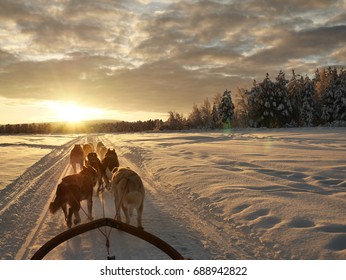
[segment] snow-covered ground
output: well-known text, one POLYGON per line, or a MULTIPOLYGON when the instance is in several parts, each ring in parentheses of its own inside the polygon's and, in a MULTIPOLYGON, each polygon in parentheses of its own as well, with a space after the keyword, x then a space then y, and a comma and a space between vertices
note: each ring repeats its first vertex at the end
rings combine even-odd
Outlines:
MULTIPOLYGON (((34 136, 16 139, 28 149, 20 151, 21 157, 31 157, 25 167, 16 153, 15 158, 18 163, 18 169, 9 168, 4 162, 11 161, 12 153, 0 153, 2 173, 12 176, 12 182, 0 189, 0 259, 29 259, 42 244, 66 229, 61 212, 53 215, 47 211, 49 203, 54 197, 56 186, 62 177, 72 172, 67 160, 72 144, 102 141, 108 147, 116 149, 121 165, 131 167, 141 175, 146 189, 143 223, 145 230, 158 236, 179 251, 184 257, 194 259, 346 259, 346 128, 308 128, 304 129, 260 129, 208 132, 155 133, 60 136, 34 136), (43 148, 42 154, 32 155, 31 149, 43 148)), ((104 236, 95 230, 76 237, 62 244, 47 255, 46 259, 105 259, 107 255, 104 236)), ((167 257, 154 247, 139 239, 113 229, 110 240, 110 254, 119 259, 162 259, 167 257)), ((94 198, 94 218, 113 217, 115 213, 112 193, 105 192, 94 198)), ((1 137, 0 148, 15 151, 15 138, 1 137)), ((87 218, 81 212, 83 223, 87 218)))
POLYGON ((67 140, 72 138, 68 136, 0 136, 0 190, 6 186, 25 171, 29 167, 39 160, 40 158, 49 153, 49 151, 59 145, 66 143, 67 140))

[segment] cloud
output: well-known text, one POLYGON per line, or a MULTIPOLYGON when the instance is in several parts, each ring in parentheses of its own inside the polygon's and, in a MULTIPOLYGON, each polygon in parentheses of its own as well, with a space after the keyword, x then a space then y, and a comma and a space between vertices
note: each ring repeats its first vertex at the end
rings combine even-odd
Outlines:
POLYGON ((189 54, 189 51, 195 52, 199 52, 204 49, 208 48, 213 51, 212 47, 217 47, 225 43, 229 33, 240 32, 242 27, 248 20, 245 15, 238 13, 232 9, 234 5, 229 5, 204 1, 206 2, 195 3, 181 2, 170 6, 165 10, 149 18, 146 15, 144 23, 139 27, 143 33, 150 35, 135 48, 135 51, 147 58, 159 53, 171 56, 180 55, 189 54))
MULTIPOLYGON (((280 38, 274 46, 259 52, 249 57, 245 60, 248 65, 259 65, 264 64, 271 67, 274 67, 278 65, 285 65, 289 60, 298 59, 306 60, 311 57, 315 57, 315 59, 326 57, 331 55, 333 51, 345 45, 346 41, 346 26, 335 26, 333 27, 322 27, 309 30, 305 30, 297 32, 290 31, 285 33, 285 36, 280 37, 280 38)), ((320 66, 318 62, 316 66, 320 66)))
POLYGON ((251 87, 253 79, 261 80, 268 71, 274 75, 281 69, 290 74, 292 68, 299 69, 304 74, 318 67, 342 63, 345 59, 346 22, 342 2, 334 0, 281 1, 277 0, 217 1, 208 0, 194 1, 150 1, 72 0, 54 1, 44 0, 23 2, 19 1, 0 0, 0 97, 26 99, 74 100, 89 106, 99 106, 110 110, 164 112, 174 110, 185 113, 190 111, 194 103, 202 102, 204 98, 227 88, 235 92, 237 87, 251 87))
POLYGON ((15 55, 12 54, 6 51, 4 51, 0 49, 0 67, 6 66, 7 65, 11 63, 16 60, 16 59, 15 55))

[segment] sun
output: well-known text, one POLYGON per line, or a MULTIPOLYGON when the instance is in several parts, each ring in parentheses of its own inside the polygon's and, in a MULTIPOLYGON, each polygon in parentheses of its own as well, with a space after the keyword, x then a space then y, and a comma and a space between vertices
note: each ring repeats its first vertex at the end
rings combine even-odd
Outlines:
POLYGON ((68 122, 78 122, 86 120, 91 120, 96 119, 101 117, 103 113, 101 109, 94 108, 81 106, 73 102, 55 101, 50 101, 46 104, 48 108, 53 111, 54 117, 57 121, 68 122))

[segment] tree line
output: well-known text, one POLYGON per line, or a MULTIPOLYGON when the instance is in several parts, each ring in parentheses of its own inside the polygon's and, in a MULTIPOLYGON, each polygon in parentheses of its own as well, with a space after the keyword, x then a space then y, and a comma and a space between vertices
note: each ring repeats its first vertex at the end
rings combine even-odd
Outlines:
POLYGON ((288 81, 284 72, 280 71, 273 82, 268 73, 261 83, 254 80, 251 89, 239 88, 235 96, 235 105, 233 104, 231 92, 226 89, 223 94, 217 93, 214 96, 211 103, 207 97, 200 106, 193 105, 192 112, 185 117, 181 114, 174 112, 169 112, 169 117, 166 123, 166 127, 170 129, 182 129, 201 128, 210 129, 226 127, 265 127, 269 128, 292 127, 309 127, 323 125, 340 125, 345 126, 346 122, 346 70, 329 67, 321 70, 317 69, 313 78, 306 76, 304 77, 292 71, 292 78, 288 81))
POLYGON ((173 111, 168 112, 168 118, 165 122, 160 119, 134 122, 119 121, 113 122, 85 122, 79 125, 73 125, 65 123, 14 124, 0 125, 0 134, 36 134, 59 133, 119 133, 166 130, 201 129, 214 129, 234 127, 265 127, 269 128, 290 127, 307 127, 323 125, 346 125, 346 70, 329 67, 325 69, 317 69, 313 78, 296 74, 293 69, 291 79, 287 80, 284 72, 280 70, 274 81, 270 78, 268 72, 261 82, 254 81, 251 89, 239 88, 233 102, 231 91, 226 89, 223 93, 215 93, 211 100, 206 97, 201 105, 194 104, 191 111, 187 116, 173 111))
POLYGON ((118 121, 109 121, 105 122, 101 121, 89 121, 81 122, 77 124, 71 123, 42 123, 20 124, 14 124, 0 125, 0 134, 6 135, 25 134, 52 134, 97 133, 115 133, 138 132, 146 131, 157 130, 164 126, 164 122, 158 119, 156 120, 138 121, 134 122, 118 121))

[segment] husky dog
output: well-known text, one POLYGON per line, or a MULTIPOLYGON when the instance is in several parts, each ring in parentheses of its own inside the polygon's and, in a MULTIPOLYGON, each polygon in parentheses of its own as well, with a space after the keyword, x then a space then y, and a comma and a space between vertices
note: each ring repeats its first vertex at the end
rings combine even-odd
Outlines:
POLYGON ((106 175, 105 170, 101 162, 97 156, 98 155, 94 152, 87 154, 87 166, 92 166, 97 172, 98 181, 98 185, 97 192, 99 192, 103 190, 103 183, 105 184, 107 189, 109 188, 109 181, 106 175))
POLYGON ((75 144, 73 148, 70 153, 70 163, 72 166, 75 174, 76 172, 77 174, 77 166, 75 165, 79 164, 79 168, 82 169, 84 161, 84 152, 82 146, 78 144, 75 144))
POLYGON ((117 154, 115 151, 115 149, 107 149, 107 151, 103 160, 102 159, 102 164, 106 173, 108 179, 111 180, 113 174, 112 173, 112 172, 115 167, 119 167, 119 162, 117 154))
POLYGON ((100 151, 101 147, 105 147, 103 143, 100 141, 99 141, 96 146, 96 151, 99 156, 100 156, 100 151))
POLYGON ((104 159, 108 149, 104 146, 101 146, 98 153, 100 157, 101 161, 102 160, 104 159))
POLYGON ((97 178, 97 174, 96 170, 92 167, 83 167, 82 171, 77 174, 69 175, 63 178, 61 183, 57 187, 56 196, 53 202, 51 202, 49 208, 50 212, 54 214, 60 208, 63 210, 66 222, 69 229, 72 225, 72 215, 74 214, 75 218, 74 220, 74 224, 78 224, 81 220, 79 215, 79 211, 81 207, 80 201, 87 200, 88 212, 88 216, 89 220, 93 220, 92 213, 92 207, 93 203, 92 199, 93 195, 93 188, 96 183, 97 178), (67 203, 70 206, 67 213, 67 203))
POLYGON ((83 144, 83 148, 85 159, 84 158, 85 162, 85 166, 86 164, 88 154, 94 152, 94 147, 92 143, 85 143, 87 144, 83 144))
POLYGON ((112 177, 111 186, 113 190, 116 214, 116 219, 121 221, 121 217, 120 208, 121 208, 126 218, 126 223, 129 224, 130 222, 130 215, 132 215, 133 209, 136 209, 137 215, 137 226, 139 229, 143 229, 142 222, 142 217, 143 207, 145 192, 142 180, 138 174, 129 168, 125 168, 115 168, 114 173, 112 177))

